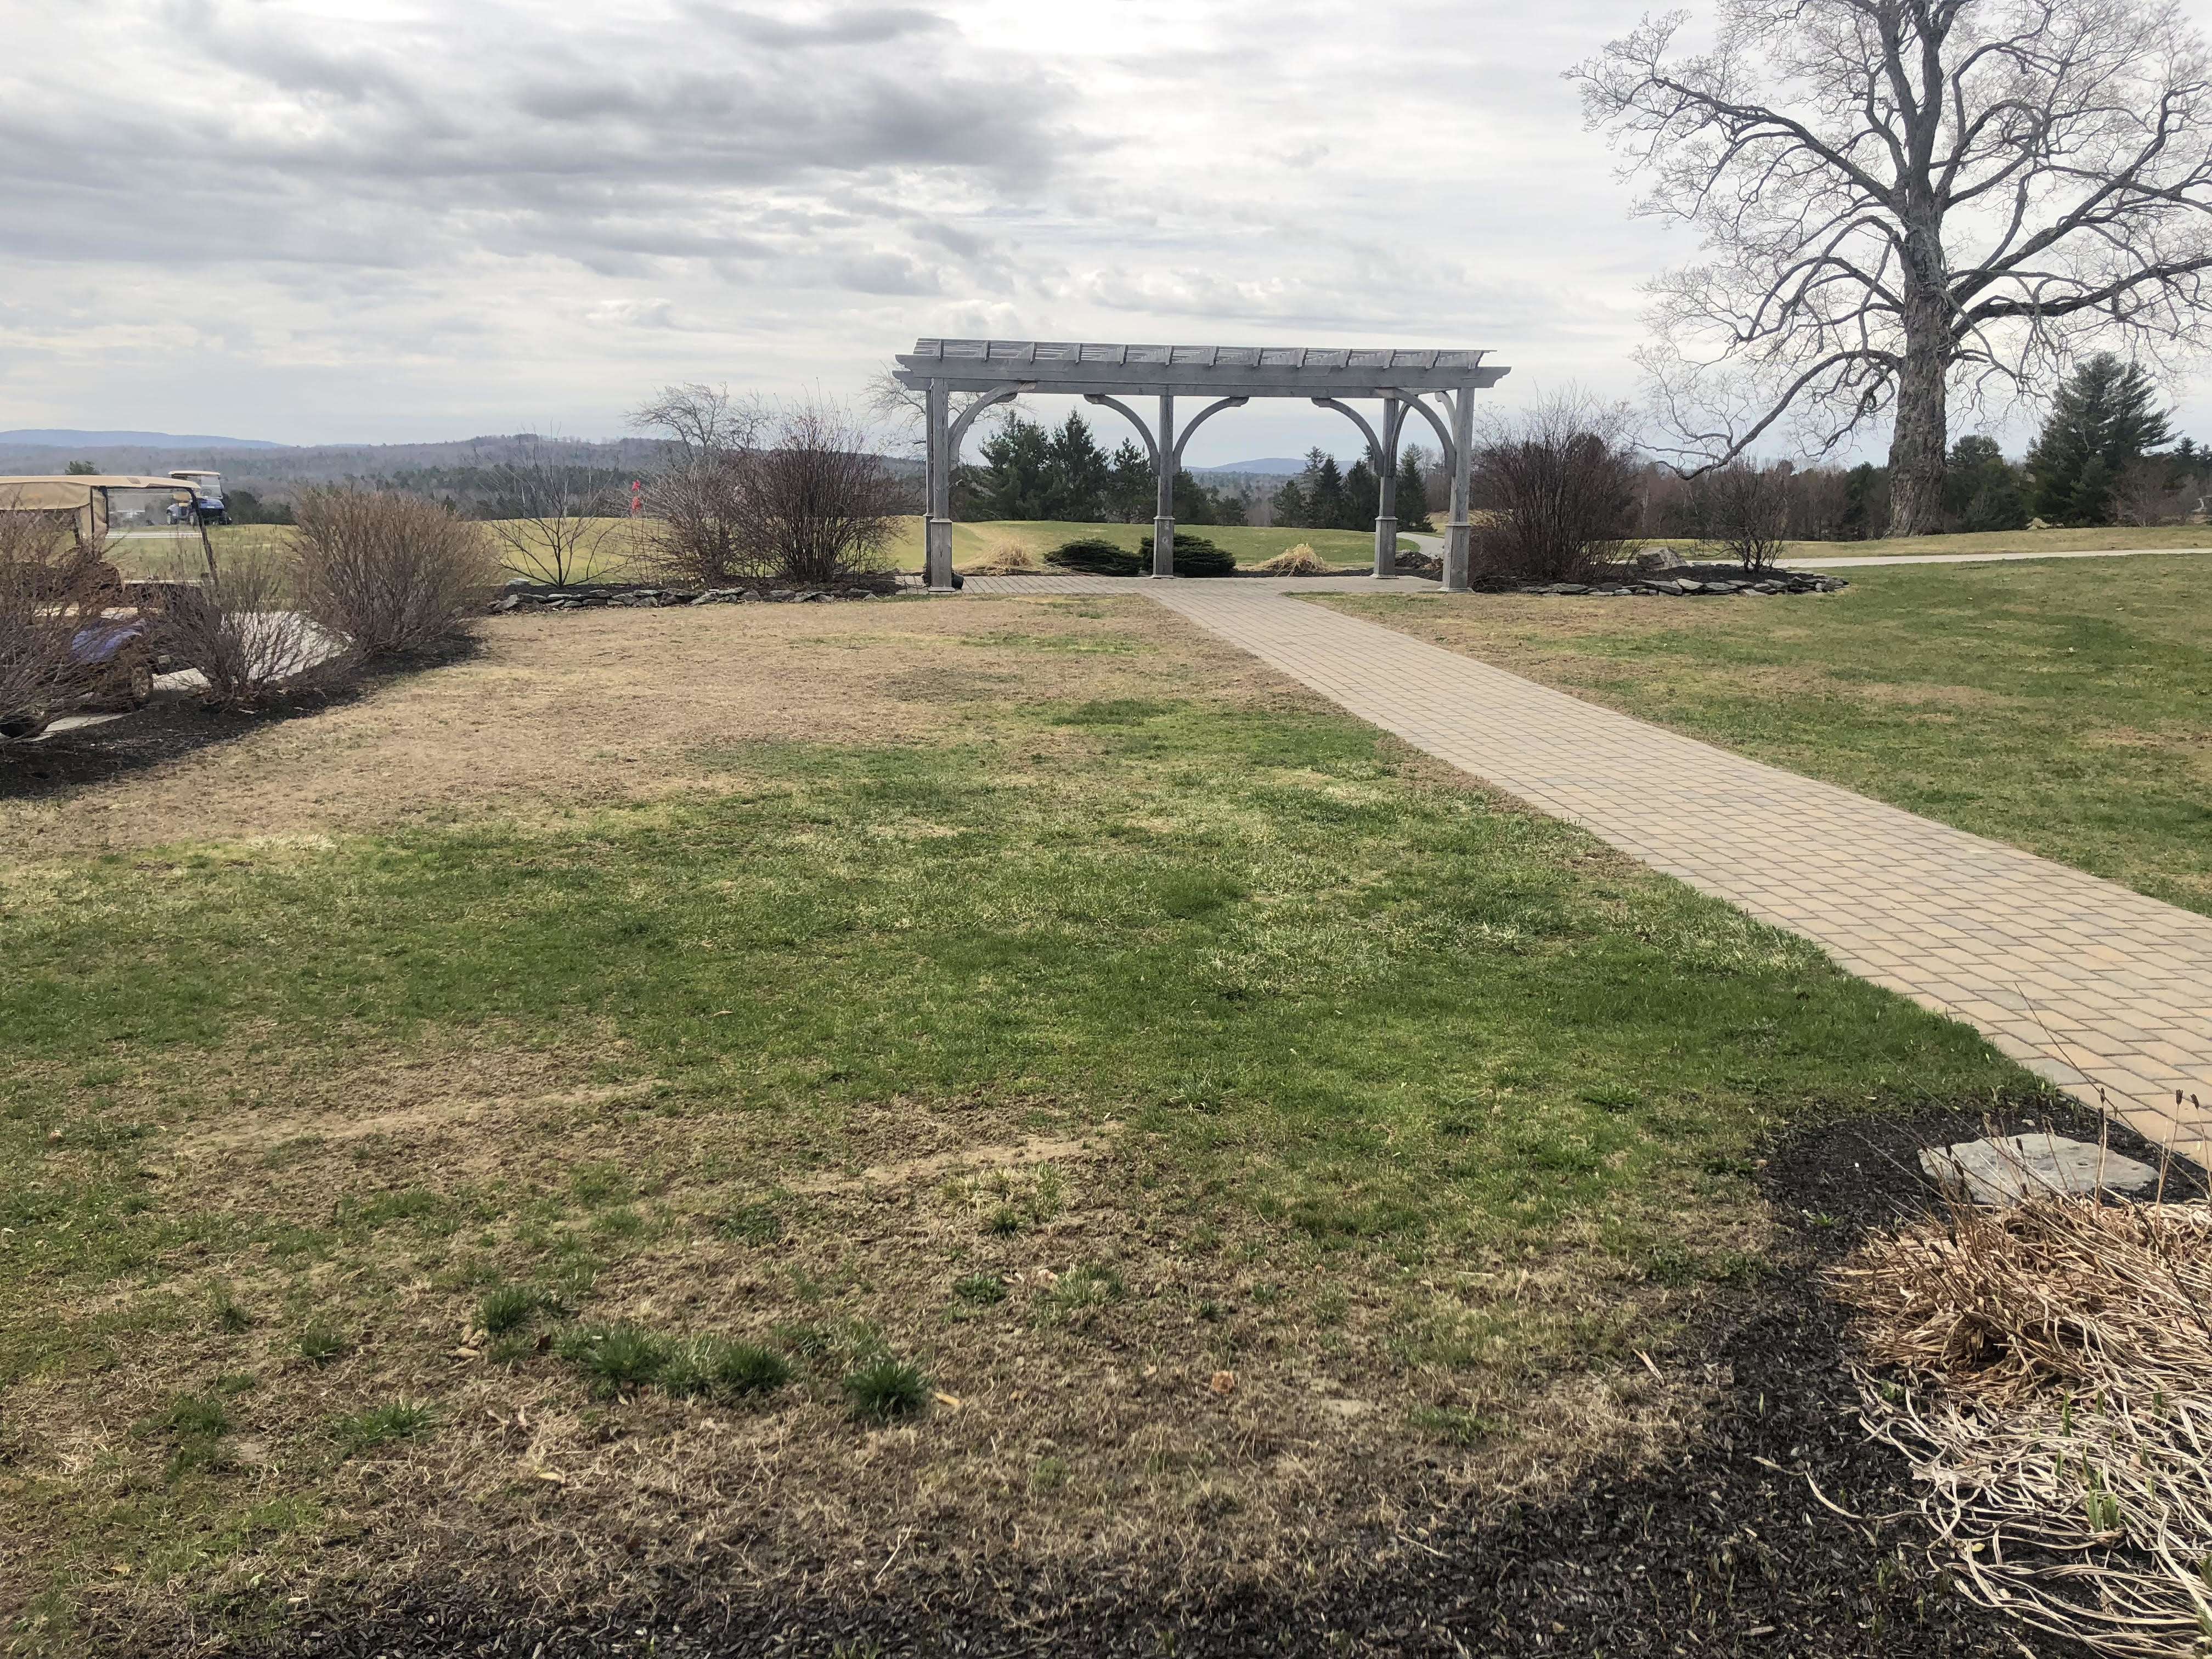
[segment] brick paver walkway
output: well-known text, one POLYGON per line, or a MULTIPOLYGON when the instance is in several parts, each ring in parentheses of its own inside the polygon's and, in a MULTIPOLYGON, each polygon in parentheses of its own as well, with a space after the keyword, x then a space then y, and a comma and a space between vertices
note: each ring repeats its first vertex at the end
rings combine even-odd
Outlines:
MULTIPOLYGON (((1321 586, 1242 580, 1142 582, 1139 590, 1386 731, 1763 920, 1814 940, 1851 971, 1979 1028, 2001 1050, 2092 1103, 2099 1085, 2134 1127, 2197 1158, 2207 1152, 2212 1115, 2174 1104, 2177 1088, 2212 1103, 2212 921, 2031 854, 1653 726, 1376 624, 1285 596, 1321 586), (1788 872, 1742 868, 1735 852, 1748 848, 1773 856, 1788 872)), ((1005 578, 975 590, 1072 592, 1068 578, 1005 578)), ((1133 584, 1110 581, 1093 590, 1129 593, 1133 584)), ((1372 578, 1343 584, 1375 592, 1372 578)))

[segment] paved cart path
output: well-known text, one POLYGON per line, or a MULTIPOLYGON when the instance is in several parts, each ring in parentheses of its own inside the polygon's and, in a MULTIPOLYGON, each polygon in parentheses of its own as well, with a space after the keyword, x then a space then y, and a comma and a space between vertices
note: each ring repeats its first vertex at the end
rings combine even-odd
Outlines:
MULTIPOLYGON (((1237 580, 1131 582, 1045 577, 977 580, 975 592, 1141 592, 1385 730, 1542 810, 1579 824, 1649 865, 1820 945, 1850 970, 1980 1029, 1999 1049, 2092 1103, 2099 1084, 2136 1128, 2197 1158, 2212 1150, 2212 1113, 2174 1104, 2177 1088, 2212 1103, 2212 921, 2039 857, 1621 715, 1375 623, 1288 596, 1323 584, 1237 580), (1770 850, 1789 864, 1788 875, 1739 868, 1730 853, 1746 846, 1770 850)), ((1372 592, 1372 578, 1340 584, 1372 592)))

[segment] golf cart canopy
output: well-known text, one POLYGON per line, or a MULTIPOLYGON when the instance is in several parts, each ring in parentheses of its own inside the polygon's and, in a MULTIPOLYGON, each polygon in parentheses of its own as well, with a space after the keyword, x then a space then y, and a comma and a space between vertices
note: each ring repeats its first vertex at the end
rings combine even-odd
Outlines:
POLYGON ((164 501, 192 498, 192 487, 174 478, 122 475, 0 477, 0 513, 22 512, 71 515, 79 541, 89 544, 104 539, 109 529, 112 494, 157 494, 164 501))

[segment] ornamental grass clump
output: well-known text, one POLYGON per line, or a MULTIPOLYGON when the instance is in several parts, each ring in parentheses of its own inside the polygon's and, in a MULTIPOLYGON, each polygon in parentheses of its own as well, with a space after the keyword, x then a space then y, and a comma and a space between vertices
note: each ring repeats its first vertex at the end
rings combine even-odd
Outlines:
POLYGON ((1309 544, 1301 543, 1252 568, 1258 573, 1269 575, 1311 576, 1330 574, 1330 568, 1309 544))
POLYGON ((2108 1655, 2149 1656, 2203 1653, 2212 1647, 2212 1211, 2201 1202, 2132 1205, 2052 1192, 2000 1210, 1965 1203, 1866 1243, 1834 1276, 1838 1293, 1854 1313, 1864 1361, 1856 1368, 1869 1431, 1907 1456, 1927 1490, 1921 1506, 1933 1531, 1932 1553, 1972 1600, 2108 1655))
POLYGON ((1021 543, 1001 538, 986 545, 981 560, 964 567, 963 574, 968 575, 1003 575, 1036 573, 1041 568, 1035 556, 1021 543))

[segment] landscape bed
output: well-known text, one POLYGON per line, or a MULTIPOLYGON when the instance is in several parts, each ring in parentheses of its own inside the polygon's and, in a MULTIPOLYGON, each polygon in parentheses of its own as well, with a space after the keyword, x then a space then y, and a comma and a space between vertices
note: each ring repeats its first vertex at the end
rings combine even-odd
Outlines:
POLYGON ((1799 1235, 1826 1237, 1773 1174, 1786 1149, 1865 1119, 2066 1109, 1977 1038, 1326 708, 1149 604, 1002 599, 951 605, 608 610, 495 618, 482 653, 225 747, 64 795, 1 801, 0 1012, 15 1060, 0 1084, 0 1605, 27 1652, 451 1651, 461 1637, 490 1652, 686 1651, 717 1624, 807 1652, 896 1650, 933 1629, 953 1650, 1009 1651, 1079 1629, 1120 1650, 1257 1651, 1291 1632, 1376 1650, 1451 1651, 1435 1607, 1500 1652, 1638 1651, 1638 1628, 1727 1652, 1771 1595, 1812 1652, 2012 1652, 2009 1635, 1944 1601, 1903 1540, 1881 1574, 1840 1520, 1805 1528, 1825 1577, 1773 1539, 1802 1486, 1778 1437, 1844 1460, 1853 1428, 1821 1390, 1834 1333, 1802 1295, 1799 1235), (1709 1476, 1764 1538, 1691 1552, 1674 1528, 1709 1476), (1471 1602, 1490 1574, 1510 1628, 1485 1632, 1471 1602))

